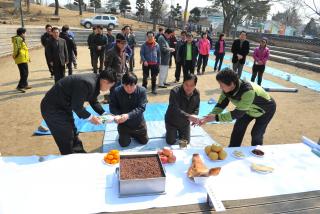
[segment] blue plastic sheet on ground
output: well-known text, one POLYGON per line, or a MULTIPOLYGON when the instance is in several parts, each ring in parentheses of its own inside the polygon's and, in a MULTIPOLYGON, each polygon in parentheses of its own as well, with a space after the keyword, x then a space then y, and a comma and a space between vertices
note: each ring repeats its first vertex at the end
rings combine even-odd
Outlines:
MULTIPOLYGON (((286 72, 279 69, 274 68, 267 66, 266 67, 265 72, 272 75, 291 82, 302 86, 316 91, 320 92, 320 82, 306 78, 302 77, 298 75, 286 72)), ((247 60, 245 65, 249 67, 252 67, 253 65, 253 61, 248 59, 247 60)), ((225 55, 225 58, 223 59, 230 60, 231 60, 233 56, 229 55, 225 55)), ((263 84, 263 87, 277 87, 275 86, 264 86, 263 84)), ((214 59, 213 62, 210 66, 214 67, 214 59)), ((223 65, 222 67, 228 67, 227 65, 223 65)), ((209 54, 213 55, 213 51, 209 54)))
MULTIPOLYGON (((269 88, 285 88, 285 87, 281 85, 269 80, 263 79, 262 83, 262 87, 269 88)), ((250 81, 251 77, 251 73, 250 73, 245 70, 243 70, 242 74, 241 79, 246 79, 244 80, 250 81)), ((215 61, 211 59, 208 60, 208 65, 212 67, 214 67, 214 65, 215 61)), ((222 69, 228 67, 230 67, 230 65, 224 64, 222 64, 222 69)), ((256 79, 257 81, 257 78, 256 79)))
MULTIPOLYGON (((148 103, 147 106, 144 116, 146 121, 163 121, 168 105, 167 103, 148 103)), ((74 113, 73 112, 74 120, 75 124, 79 132, 90 132, 105 131, 105 125, 94 125, 89 122, 89 121, 81 119, 74 113)), ((202 101, 200 105, 199 117, 200 116, 204 116, 208 114, 213 108, 215 104, 216 103, 210 104, 206 102, 202 101)), ((36 135, 51 135, 50 131, 44 132, 42 132, 37 130, 33 133, 36 135)), ((88 112, 92 114, 97 115, 91 107, 92 106, 87 106, 86 108, 88 112)), ((107 111, 105 112, 109 112, 109 109, 108 105, 103 105, 103 108, 107 111)), ((45 121, 42 121, 41 124, 42 126, 47 127, 45 121)))

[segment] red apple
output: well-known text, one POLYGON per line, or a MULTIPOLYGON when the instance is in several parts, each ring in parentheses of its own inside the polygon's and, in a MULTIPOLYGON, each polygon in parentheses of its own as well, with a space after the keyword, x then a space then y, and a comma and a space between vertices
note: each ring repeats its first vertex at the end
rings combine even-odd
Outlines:
POLYGON ((160 159, 162 163, 163 164, 169 163, 168 162, 168 157, 164 155, 160 155, 160 159))
POLYGON ((167 156, 168 157, 172 155, 173 153, 170 148, 166 147, 164 147, 163 150, 163 155, 167 156))
POLYGON ((176 161, 176 156, 172 155, 168 157, 168 163, 175 163, 176 161))
POLYGON ((163 155, 163 150, 159 150, 157 153, 160 155, 163 155))

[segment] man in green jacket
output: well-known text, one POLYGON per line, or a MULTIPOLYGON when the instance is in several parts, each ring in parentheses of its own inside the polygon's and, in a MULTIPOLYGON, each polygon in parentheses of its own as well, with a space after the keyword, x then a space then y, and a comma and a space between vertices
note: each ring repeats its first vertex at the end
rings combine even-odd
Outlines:
POLYGON ((209 115, 208 115, 200 121, 199 125, 209 122, 214 121, 229 122, 236 119, 236 121, 231 136, 229 147, 240 147, 248 125, 252 120, 256 120, 251 132, 252 139, 251 144, 252 146, 261 145, 263 144, 263 137, 267 127, 273 116, 276 110, 276 104, 272 97, 261 87, 253 83, 244 81, 239 79, 237 74, 228 67, 217 74, 216 78, 222 90, 222 93, 216 105, 209 115), (228 105, 230 101, 237 107, 231 112, 222 112, 228 105))

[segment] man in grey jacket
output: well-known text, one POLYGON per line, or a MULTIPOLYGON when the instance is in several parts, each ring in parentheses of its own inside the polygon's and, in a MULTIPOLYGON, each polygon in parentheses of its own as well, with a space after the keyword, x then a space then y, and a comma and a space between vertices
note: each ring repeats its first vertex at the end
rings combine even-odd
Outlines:
POLYGON ((171 84, 167 84, 166 82, 168 74, 170 57, 170 53, 175 51, 175 49, 174 48, 170 48, 168 41, 172 35, 174 31, 171 29, 166 29, 165 33, 164 34, 159 36, 158 41, 159 47, 160 45, 161 59, 159 77, 159 83, 158 87, 161 88, 166 88, 171 84))

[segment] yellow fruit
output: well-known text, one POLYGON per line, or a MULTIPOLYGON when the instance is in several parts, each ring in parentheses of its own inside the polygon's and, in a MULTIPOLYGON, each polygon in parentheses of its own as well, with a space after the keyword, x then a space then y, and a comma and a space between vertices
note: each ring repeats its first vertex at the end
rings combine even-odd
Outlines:
POLYGON ((110 154, 106 157, 110 160, 113 160, 114 159, 113 155, 110 155, 110 154))
POLYGON ((218 155, 220 160, 222 160, 226 159, 227 155, 227 152, 223 150, 219 152, 218 155))
POLYGON ((113 160, 112 159, 111 164, 117 164, 117 160, 113 160))
POLYGON ((217 154, 219 153, 214 152, 210 152, 209 155, 208 155, 211 160, 218 160, 219 155, 217 154))
POLYGON ((212 144, 211 149, 211 150, 215 152, 219 152, 223 149, 222 146, 221 146, 217 144, 212 144))
POLYGON ((208 156, 211 151, 211 146, 206 146, 205 149, 206 154, 207 154, 208 156))

